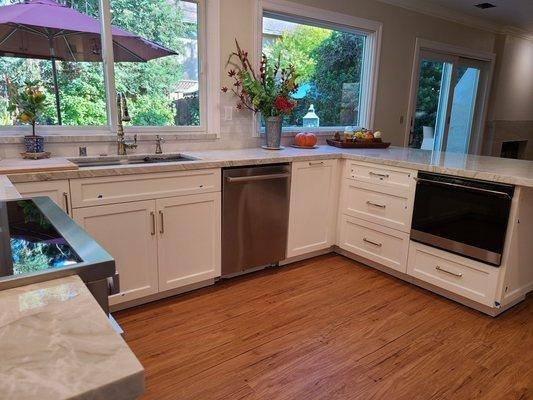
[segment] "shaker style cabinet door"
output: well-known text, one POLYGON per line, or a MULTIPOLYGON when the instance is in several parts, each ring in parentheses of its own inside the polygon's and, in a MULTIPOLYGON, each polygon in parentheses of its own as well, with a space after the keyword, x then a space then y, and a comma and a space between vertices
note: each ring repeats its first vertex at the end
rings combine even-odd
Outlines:
POLYGON ((157 245, 157 234, 155 200, 144 201, 84 208, 73 209, 73 216, 76 222, 101 245, 109 252, 116 262, 116 267, 120 277, 120 293, 110 296, 110 306, 150 295, 158 292, 157 245))
POLYGON ((24 197, 28 197, 45 196, 50 198, 60 207, 65 211, 70 214, 70 189, 68 180, 58 180, 54 181, 30 182, 13 184, 20 194, 24 197))
POLYGON ((296 162, 292 163, 292 174, 290 208, 287 258, 301 255, 330 247, 335 243, 335 230, 337 211, 338 187, 338 160, 321 160, 315 161, 296 162))
POLYGON ((221 272, 221 198, 220 192, 161 199, 156 200, 157 207, 159 278, 159 290, 164 291, 207 280, 220 276, 221 272))

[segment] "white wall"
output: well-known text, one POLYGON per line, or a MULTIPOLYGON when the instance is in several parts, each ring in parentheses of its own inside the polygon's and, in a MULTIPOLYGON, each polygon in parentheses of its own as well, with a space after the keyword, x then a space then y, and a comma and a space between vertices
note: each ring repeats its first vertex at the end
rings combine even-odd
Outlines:
POLYGON ((496 73, 491 100, 491 104, 489 115, 489 120, 524 121, 526 120, 533 121, 533 40, 518 37, 509 35, 499 35, 496 46, 497 56, 497 64, 496 73))

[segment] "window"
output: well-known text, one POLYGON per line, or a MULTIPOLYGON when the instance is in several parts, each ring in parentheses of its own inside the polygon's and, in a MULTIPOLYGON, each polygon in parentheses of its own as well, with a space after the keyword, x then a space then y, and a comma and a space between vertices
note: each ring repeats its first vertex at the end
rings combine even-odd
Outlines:
MULTIPOLYGON (((43 33, 52 35, 51 46, 36 46, 38 34, 30 26, 11 34, 13 26, 0 27, 0 123, 2 131, 12 131, 5 126, 22 124, 8 108, 10 89, 23 87, 27 80, 40 82, 46 96, 46 108, 38 124, 60 126, 98 127, 107 133, 116 123, 116 110, 108 103, 115 102, 115 98, 106 99, 106 93, 124 92, 127 100, 131 119, 129 130, 166 126, 166 130, 206 130, 204 103, 202 99, 206 96, 205 81, 199 67, 204 48, 202 26, 203 0, 104 0, 105 8, 109 7, 112 41, 105 37, 101 41, 100 34, 79 34, 61 29, 39 28, 43 33), (104 71, 103 57, 111 52, 104 45, 112 42, 113 66, 104 71), (52 50, 56 55, 56 61, 51 61, 52 50), (105 79, 106 74, 112 74, 112 79, 105 79)), ((100 32, 100 19, 99 0, 43 0, 58 8, 56 22, 64 21, 60 13, 69 8, 91 18, 94 24, 77 27, 81 32, 95 27, 100 32)), ((22 5, 23 0, 0 0, 0 6, 22 5)))
MULTIPOLYGON (((297 10, 291 10, 286 6, 279 6, 275 1, 266 3, 262 15, 262 52, 273 59, 281 58, 282 64, 293 64, 300 76, 297 82, 300 86, 293 97, 298 103, 291 115, 284 117, 283 126, 285 131, 312 130, 336 130, 346 126, 356 126, 371 127, 372 89, 374 82, 373 70, 377 48, 376 32, 380 29, 377 23, 374 30, 357 28, 357 23, 345 25, 346 17, 339 24, 314 17, 324 15, 337 22, 338 14, 299 5, 297 10), (288 14, 292 11, 298 17, 288 14)), ((261 127, 265 126, 261 119, 261 127)))

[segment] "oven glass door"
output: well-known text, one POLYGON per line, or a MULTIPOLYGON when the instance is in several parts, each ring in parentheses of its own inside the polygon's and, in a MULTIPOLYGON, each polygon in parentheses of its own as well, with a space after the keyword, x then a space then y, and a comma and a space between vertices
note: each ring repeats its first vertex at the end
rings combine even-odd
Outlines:
POLYGON ((417 185, 412 224, 412 239, 424 243, 495 265, 500 265, 506 233, 513 190, 507 186, 507 195, 498 192, 499 187, 494 188, 486 185, 480 190, 474 187, 466 188, 461 186, 462 181, 454 180, 439 182, 432 182, 421 177, 417 185))

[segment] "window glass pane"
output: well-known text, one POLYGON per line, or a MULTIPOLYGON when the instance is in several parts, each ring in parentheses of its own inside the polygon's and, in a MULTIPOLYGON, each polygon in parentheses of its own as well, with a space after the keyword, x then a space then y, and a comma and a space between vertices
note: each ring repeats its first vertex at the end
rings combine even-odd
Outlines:
MULTIPOLYGON (((9 99, 14 97, 15 92, 23 90, 28 81, 37 81, 46 96, 43 109, 37 120, 40 125, 103 125, 107 123, 100 35, 96 33, 87 33, 99 28, 98 0, 70 0, 61 2, 57 6, 41 5, 41 7, 55 7, 54 23, 65 21, 72 10, 87 15, 87 20, 77 28, 81 33, 75 33, 71 30, 44 28, 51 21, 43 20, 43 27, 19 25, 14 29, 14 25, 3 24, 0 29, 0 53, 0 125, 16 125, 25 123, 18 118, 23 111, 19 107, 16 111, 8 110, 9 99), (57 56, 55 75, 51 58, 52 52, 57 56), (54 83, 54 74, 57 80, 57 89, 54 83), (59 105, 56 104, 56 93, 59 99, 59 105)), ((12 0, 0 0, 0 6, 25 7, 23 2, 12 0)))
POLYGON ((117 90, 126 93, 132 125, 143 126, 191 126, 200 125, 198 51, 198 5, 194 2, 175 0, 110 0, 112 25, 151 42, 138 41, 113 31, 115 62, 115 78, 117 90))
POLYGON ((263 52, 268 56, 276 59, 280 57, 283 65, 293 64, 300 75, 298 80, 299 90, 292 96, 298 102, 292 114, 284 118, 284 128, 309 127, 348 126, 359 125, 360 117, 360 103, 365 42, 366 36, 341 30, 329 29, 311 25, 306 22, 297 22, 268 14, 263 17, 263 52))

